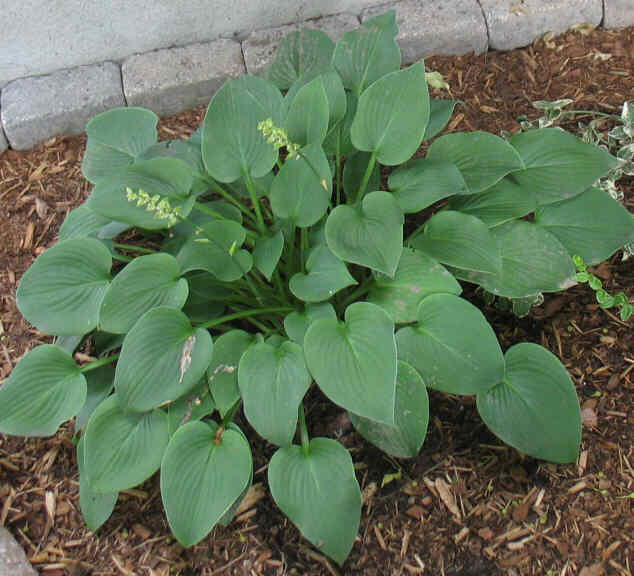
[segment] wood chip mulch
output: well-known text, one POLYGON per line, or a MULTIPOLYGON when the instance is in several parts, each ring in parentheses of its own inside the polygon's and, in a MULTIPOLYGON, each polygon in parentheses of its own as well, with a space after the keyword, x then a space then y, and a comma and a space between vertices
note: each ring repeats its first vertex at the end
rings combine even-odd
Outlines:
MULTIPOLYGON (((484 308, 505 349, 519 341, 535 341, 548 347, 564 362, 576 384, 584 416, 583 450, 577 465, 557 466, 523 457, 497 440, 479 420, 472 399, 431 393, 430 433, 417 460, 394 462, 359 438, 339 411, 315 393, 309 399, 313 434, 335 435, 351 450, 365 497, 359 538, 343 569, 334 565, 308 545, 275 506, 266 490, 266 462, 274 450, 250 433, 255 460, 254 490, 235 522, 185 551, 170 535, 163 512, 156 477, 137 489, 124 492, 112 517, 94 536, 83 525, 79 511, 77 474, 71 428, 66 424, 53 439, 25 439, 0 436, 0 525, 5 525, 24 547, 33 565, 44 575, 158 576, 181 575, 350 575, 535 576, 631 576, 633 567, 634 503, 634 346, 632 330, 614 315, 599 309, 587 287, 581 286, 550 297, 528 318, 520 320, 493 308, 484 308), (384 476, 400 471, 401 477, 382 487, 384 476)), ((538 117, 530 101, 572 98, 575 108, 617 113, 625 100, 634 100, 634 28, 617 31, 572 32, 513 52, 426 60, 428 69, 441 71, 451 86, 453 98, 463 100, 448 128, 453 131, 484 129, 495 133, 518 130, 518 116, 538 117)), ((90 193, 80 173, 84 138, 56 139, 26 153, 11 151, 0 157, 0 380, 5 379, 23 352, 49 339, 22 321, 14 303, 17 281, 36 256, 53 243, 64 216, 90 193)), ((612 293, 623 290, 633 298, 634 258, 622 263, 618 255, 594 271, 612 293)), ((161 122, 161 138, 189 135, 200 123, 204 110, 198 109, 161 122)), ((621 181, 629 211, 634 212, 634 183, 632 178, 621 181)))

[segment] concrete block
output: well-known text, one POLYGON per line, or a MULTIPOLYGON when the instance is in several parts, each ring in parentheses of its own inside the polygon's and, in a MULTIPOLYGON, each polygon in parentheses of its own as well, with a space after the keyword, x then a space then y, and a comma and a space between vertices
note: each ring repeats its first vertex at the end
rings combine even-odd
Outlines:
MULTIPOLYGON (((8 142, 7 142, 1 122, 0 123, 0 156, 8 147, 8 142)), ((1 116, 1 108, 0 110, 0 118, 1 116)))
POLYGON ((160 116, 173 115, 187 109, 207 104, 228 77, 236 77, 246 73, 241 47, 238 42, 226 38, 212 42, 195 44, 186 47, 161 50, 133 56, 125 61, 122 66, 123 91, 128 105, 149 108, 160 116))
POLYGON ((28 561, 24 552, 8 530, 0 525, 0 576, 37 576, 37 572, 33 568, 28 561))
POLYGON ((476 0, 402 0, 364 10, 361 17, 363 21, 393 8, 396 9, 397 21, 399 28, 397 40, 402 52, 402 64, 409 64, 427 56, 438 55, 460 55, 470 52, 480 53, 486 52, 488 45, 487 29, 481 9, 476 0))
MULTIPOLYGON (((603 15, 603 0, 525 0, 480 0, 488 28, 490 48, 498 50, 509 50, 528 45, 538 38, 548 32, 558 35, 578 24, 590 24, 597 27, 601 22, 603 15)), ((624 0, 625 3, 633 0, 624 0)))
POLYGON ((604 15, 603 26, 606 28, 620 28, 634 25, 634 0, 603 0, 604 4, 604 15))
POLYGON ((304 21, 294 24, 256 31, 250 34, 242 44, 246 67, 249 74, 256 75, 264 71, 273 61, 277 47, 283 38, 290 32, 303 28, 321 29, 325 32, 336 42, 344 33, 358 28, 360 24, 358 18, 351 14, 344 13, 339 15, 304 21))
POLYGON ((20 150, 30 148, 54 136, 80 133, 84 131, 86 123, 94 116, 110 108, 125 105, 119 66, 110 62, 60 71, 46 76, 33 77, 13 81, 2 90, 0 107, 2 123, 7 138, 12 148, 20 150))

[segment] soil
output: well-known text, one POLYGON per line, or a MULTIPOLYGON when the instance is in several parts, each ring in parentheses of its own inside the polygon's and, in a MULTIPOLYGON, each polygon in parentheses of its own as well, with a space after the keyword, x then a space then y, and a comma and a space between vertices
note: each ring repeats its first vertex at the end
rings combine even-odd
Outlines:
MULTIPOLYGON (((228 528, 218 528, 198 545, 186 551, 172 539, 163 513, 157 478, 123 494, 111 519, 94 535, 83 526, 78 503, 78 479, 71 427, 67 424, 51 439, 28 439, 0 436, 0 525, 6 525, 24 547, 33 565, 45 575, 261 575, 393 575, 492 576, 498 575, 583 576, 632 575, 634 474, 634 341, 631 328, 613 314, 599 309, 587 287, 580 286, 550 297, 528 318, 520 320, 479 301, 505 349, 518 341, 535 341, 551 349, 567 367, 577 388, 584 415, 582 453, 577 465, 557 466, 524 457, 492 436, 476 414, 473 399, 432 393, 429 435, 417 459, 394 461, 360 439, 340 412, 316 393, 308 399, 310 432, 338 438, 351 451, 365 499, 359 536, 344 567, 337 567, 307 544, 266 493, 266 462, 275 450, 250 432, 256 470, 250 502, 228 528), (382 485, 395 472, 401 477, 382 485)), ((514 52, 427 59, 427 69, 439 70, 450 84, 453 97, 462 100, 448 130, 518 130, 518 116, 539 117, 531 101, 573 98, 575 108, 618 113, 624 100, 634 100, 634 28, 617 31, 576 31, 514 52)), ((55 139, 27 153, 8 151, 0 160, 0 380, 4 379, 25 351, 50 340, 23 322, 14 304, 17 281, 36 255, 55 242, 56 233, 67 212, 86 197, 90 188, 79 173, 85 138, 55 139)), ((634 258, 622 263, 618 254, 595 270, 612 294, 621 290, 633 297, 634 258)), ((197 109, 160 122, 161 138, 189 135, 201 122, 204 110, 197 109)), ((627 208, 634 213, 634 178, 621 180, 627 208)))

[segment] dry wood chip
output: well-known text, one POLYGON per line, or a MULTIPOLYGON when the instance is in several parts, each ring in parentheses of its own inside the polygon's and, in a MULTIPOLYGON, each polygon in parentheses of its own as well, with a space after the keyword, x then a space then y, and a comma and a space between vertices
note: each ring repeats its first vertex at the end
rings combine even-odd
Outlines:
POLYGON ((587 487, 587 483, 583 480, 570 487, 568 491, 569 494, 575 494, 583 490, 587 487))
POLYGON ((597 563, 588 567, 584 567, 579 573, 579 576, 602 576, 604 573, 604 568, 602 563, 597 563))
POLYGON ((266 491, 262 483, 257 483, 252 485, 247 494, 236 511, 236 515, 240 515, 252 508, 266 495, 266 491))
POLYGON ((417 520, 421 519, 422 518, 424 514, 424 509, 420 506, 417 505, 410 507, 406 512, 407 515, 417 520))
POLYGON ((441 478, 437 478, 435 481, 435 486, 439 496, 442 501, 448 509, 456 518, 456 519, 460 520, 461 516, 460 510, 457 508, 455 497, 452 492, 448 484, 441 478))
POLYGON ((494 536, 494 532, 488 527, 484 527, 486 528, 479 529, 477 533, 479 537, 486 541, 490 541, 494 536))

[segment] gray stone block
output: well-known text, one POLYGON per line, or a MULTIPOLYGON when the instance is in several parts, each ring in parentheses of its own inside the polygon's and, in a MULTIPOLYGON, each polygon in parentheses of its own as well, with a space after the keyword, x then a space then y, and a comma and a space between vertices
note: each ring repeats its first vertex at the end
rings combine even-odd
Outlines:
POLYGON ((124 61, 122 68, 123 89, 128 106, 141 106, 152 110, 160 116, 173 115, 187 109, 207 104, 228 77, 236 77, 246 73, 241 47, 238 42, 227 39, 221 39, 213 42, 195 44, 184 47, 161 50, 133 56, 124 61))
MULTIPOLYGON (((597 27, 601 22, 603 15, 603 5, 601 0, 479 0, 485 16, 488 29, 490 48, 498 50, 509 50, 528 45, 538 38, 548 32, 558 35, 578 24, 590 24, 597 27)), ((633 0, 623 0, 628 3, 633 0)))
POLYGON ((343 34, 358 27, 360 22, 356 16, 346 13, 279 27, 255 31, 249 35, 242 45, 247 70, 250 75, 260 74, 272 63, 277 48, 282 39, 290 32, 303 28, 310 28, 323 30, 336 42, 343 34))
POLYGON ((8 530, 0 525, 0 576, 37 576, 37 572, 33 568, 28 561, 24 552, 8 530))
MULTIPOLYGON (((8 147, 8 143, 5 136, 4 131, 2 127, 2 124, 0 122, 0 156, 8 147)), ((0 110, 0 118, 1 116, 1 108, 0 110)))
POLYGON ((604 15, 603 26, 606 28, 620 28, 634 25, 634 0, 603 0, 604 4, 604 15))
POLYGON ((362 14, 362 21, 394 8, 396 12, 399 29, 397 40, 402 52, 402 64, 409 64, 427 56, 438 55, 460 55, 470 52, 480 53, 486 52, 488 45, 487 29, 481 9, 476 0, 403 0, 364 10, 362 14))
POLYGON ((125 105, 119 65, 109 62, 96 65, 80 67, 56 72, 50 75, 20 79, 12 82, 2 89, 0 106, 2 123, 7 139, 13 149, 27 149, 54 136, 81 133, 90 118, 110 108, 125 105))

